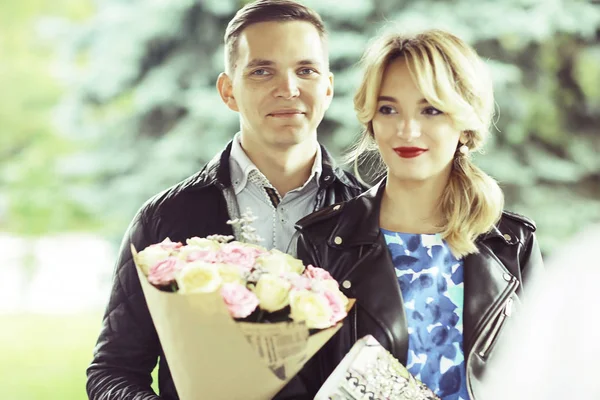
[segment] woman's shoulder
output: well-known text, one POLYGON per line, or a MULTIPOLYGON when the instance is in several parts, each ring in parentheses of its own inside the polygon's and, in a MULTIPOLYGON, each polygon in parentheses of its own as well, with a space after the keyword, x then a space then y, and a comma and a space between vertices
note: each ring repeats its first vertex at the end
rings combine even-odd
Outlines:
POLYGON ((503 210, 501 218, 499 223, 502 225, 523 227, 533 232, 535 232, 537 228, 536 224, 534 220, 526 216, 513 212, 507 210, 503 210))
POLYGON ((483 237, 487 238, 502 237, 507 244, 527 243, 535 233, 537 228, 535 222, 530 218, 520 214, 505 210, 504 210, 498 222, 494 228, 483 237))

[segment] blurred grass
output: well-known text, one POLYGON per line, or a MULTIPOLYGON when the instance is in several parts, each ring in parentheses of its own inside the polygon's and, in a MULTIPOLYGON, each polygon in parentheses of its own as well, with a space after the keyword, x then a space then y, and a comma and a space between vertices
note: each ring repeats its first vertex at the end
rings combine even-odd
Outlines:
POLYGON ((86 377, 86 369, 89 364, 101 324, 102 311, 84 314, 64 315, 38 315, 34 314, 0 315, 0 399, 5 400, 78 400, 88 398, 85 391, 86 377))

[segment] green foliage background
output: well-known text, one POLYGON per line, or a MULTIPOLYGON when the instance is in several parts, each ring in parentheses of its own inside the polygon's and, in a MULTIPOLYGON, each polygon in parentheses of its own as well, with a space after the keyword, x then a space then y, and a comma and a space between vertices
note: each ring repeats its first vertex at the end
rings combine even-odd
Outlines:
MULTIPOLYGON (((134 212, 146 198, 198 170, 237 131, 237 116, 221 104, 213 84, 222 67, 222 37, 225 25, 241 3, 233 0, 99 1, 94 4, 64 0, 50 7, 38 0, 3 5, 2 25, 8 36, 3 35, 1 116, 0 221, 4 230, 32 235, 63 230, 96 230, 117 240, 134 212)), ((355 65, 370 38, 385 29, 418 29, 432 27, 449 29, 472 43, 493 68, 499 114, 494 138, 477 162, 501 182, 507 196, 507 207, 537 220, 542 244, 547 252, 592 220, 600 219, 600 136, 598 130, 600 119, 600 7, 598 2, 570 0, 439 1, 307 0, 323 17, 331 33, 331 65, 336 76, 335 99, 320 129, 320 138, 337 156, 352 142, 360 129, 353 115, 352 98, 360 74, 355 65)))

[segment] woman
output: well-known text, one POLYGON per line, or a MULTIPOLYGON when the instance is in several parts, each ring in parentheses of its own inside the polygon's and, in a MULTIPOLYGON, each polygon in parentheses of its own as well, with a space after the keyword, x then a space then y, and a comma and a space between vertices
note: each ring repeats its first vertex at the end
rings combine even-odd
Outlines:
POLYGON ((364 76, 355 98, 355 110, 365 130, 352 158, 361 160, 373 149, 385 164, 386 178, 363 195, 308 216, 299 222, 298 256, 308 263, 325 268, 340 282, 342 291, 357 302, 340 331, 306 367, 301 377, 314 393, 359 338, 371 334, 414 374, 443 399, 486 399, 483 378, 497 339, 531 279, 544 268, 531 220, 503 210, 503 194, 495 181, 472 163, 470 154, 481 149, 489 133, 494 107, 492 83, 485 66, 472 48, 454 35, 433 29, 414 36, 388 35, 375 41, 363 56, 364 76))

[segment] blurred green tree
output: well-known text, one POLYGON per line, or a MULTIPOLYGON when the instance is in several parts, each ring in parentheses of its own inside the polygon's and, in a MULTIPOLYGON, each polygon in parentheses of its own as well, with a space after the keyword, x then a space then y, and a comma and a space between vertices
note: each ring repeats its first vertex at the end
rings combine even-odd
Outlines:
MULTIPOLYGON (((321 13, 331 33, 331 66, 336 75, 334 101, 320 129, 320 139, 338 156, 361 130, 354 117, 352 99, 361 72, 355 66, 369 39, 385 29, 413 30, 434 27, 448 29, 472 43, 489 62, 494 74, 499 112, 497 129, 484 157, 477 157, 481 166, 499 180, 507 195, 507 207, 535 218, 545 250, 551 249, 591 220, 600 218, 600 136, 597 131, 600 121, 600 7, 597 1, 557 0, 484 0, 476 1, 462 0, 355 0, 347 3, 334 0, 307 0, 303 2, 321 13)), ((67 189, 86 209, 105 216, 110 233, 120 234, 126 221, 147 197, 196 171, 227 142, 238 129, 236 115, 221 104, 213 84, 223 67, 222 41, 225 25, 243 2, 228 0, 121 1, 99 0, 96 15, 83 24, 73 24, 62 39, 61 55, 72 88, 61 105, 62 129, 85 144, 86 151, 64 160, 63 169, 79 182, 67 189)))
POLYGON ((61 88, 52 74, 53 48, 39 40, 40 34, 37 18, 39 14, 56 14, 79 20, 90 13, 89 2, 61 0, 48 4, 41 0, 25 0, 20 2, 4 2, 0 4, 0 86, 2 90, 0 103, 0 230, 24 234, 39 234, 52 230, 87 228, 94 222, 84 205, 70 198, 64 190, 64 180, 57 170, 57 160, 77 150, 76 144, 58 135, 52 127, 52 109, 61 97, 61 88))

